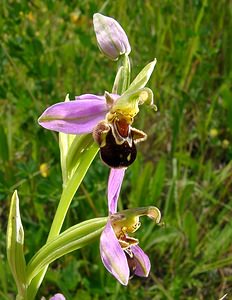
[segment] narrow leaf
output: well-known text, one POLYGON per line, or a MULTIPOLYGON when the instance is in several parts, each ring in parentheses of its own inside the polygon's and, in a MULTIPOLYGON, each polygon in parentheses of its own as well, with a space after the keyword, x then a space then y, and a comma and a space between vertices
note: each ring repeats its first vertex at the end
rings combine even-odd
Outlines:
POLYGON ((82 156, 82 153, 87 149, 93 144, 93 138, 91 134, 86 134, 82 135, 76 135, 72 143, 69 147, 67 154, 66 161, 66 170, 68 175, 68 179, 72 179, 71 178, 79 164, 82 156))
POLYGON ((186 235, 188 239, 189 246, 193 254, 197 244, 197 238, 198 228, 196 220, 193 213, 191 211, 187 211, 184 217, 183 228, 186 235))
POLYGON ((154 176, 152 176, 152 180, 150 182, 150 187, 151 199, 153 199, 153 201, 157 206, 158 199, 159 199, 163 189, 165 181, 165 173, 166 163, 164 159, 162 159, 158 162, 154 176))
POLYGON ((6 132, 5 134, 4 128, 1 124, 0 126, 0 159, 5 162, 9 160, 9 151, 8 146, 6 132))
POLYGON ((25 290, 25 270, 26 266, 25 261, 23 250, 24 242, 24 232, 21 220, 19 208, 19 200, 18 195, 16 190, 13 195, 11 200, 10 211, 8 222, 7 233, 7 256, 11 271, 14 277, 18 289, 18 293, 23 295, 25 290))
POLYGON ((105 226, 108 218, 104 217, 102 218, 97 218, 86 221, 83 222, 71 227, 58 236, 47 243, 38 251, 28 264, 27 269, 27 282, 29 283, 42 269, 55 260, 60 257, 68 253, 83 247, 92 242, 99 237, 105 226))
POLYGON ((217 261, 213 261, 213 262, 208 264, 197 266, 190 275, 190 276, 194 276, 198 274, 208 272, 217 269, 221 269, 226 267, 230 267, 232 263, 232 256, 228 256, 227 258, 224 258, 217 261))

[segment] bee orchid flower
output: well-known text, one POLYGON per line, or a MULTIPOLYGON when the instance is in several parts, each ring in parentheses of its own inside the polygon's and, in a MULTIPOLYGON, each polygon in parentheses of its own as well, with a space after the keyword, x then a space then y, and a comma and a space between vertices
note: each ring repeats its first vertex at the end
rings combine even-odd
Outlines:
POLYGON ((128 166, 136 159, 136 143, 146 139, 146 133, 136 129, 131 126, 135 117, 139 111, 139 105, 146 102, 153 106, 153 92, 147 87, 126 92, 121 95, 106 93, 102 96, 90 94, 85 94, 77 97, 72 101, 66 101, 54 104, 46 109, 40 117, 38 121, 40 125, 47 129, 68 134, 82 134, 93 133, 93 138, 99 144, 101 157, 104 163, 113 168, 123 168, 128 166))
POLYGON ((108 195, 109 217, 107 224, 101 235, 100 242, 100 250, 102 262, 106 268, 121 284, 126 285, 128 284, 129 279, 135 275, 142 277, 147 277, 150 271, 151 264, 149 258, 138 245, 139 243, 138 239, 129 236, 130 233, 134 233, 140 226, 139 218, 145 215, 159 223, 161 216, 159 209, 153 206, 136 208, 124 210, 120 212, 116 212, 117 206, 117 202, 124 174, 124 169, 111 169, 108 186, 108 195))

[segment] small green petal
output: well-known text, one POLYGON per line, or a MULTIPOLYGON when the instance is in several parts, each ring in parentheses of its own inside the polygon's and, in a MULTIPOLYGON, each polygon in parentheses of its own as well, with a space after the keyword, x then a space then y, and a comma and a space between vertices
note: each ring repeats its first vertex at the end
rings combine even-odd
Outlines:
POLYGON ((157 61, 156 58, 151 62, 152 63, 147 64, 137 76, 134 80, 130 85, 126 92, 125 92, 126 94, 131 92, 135 90, 141 89, 141 88, 145 87, 150 78, 152 74, 157 61))

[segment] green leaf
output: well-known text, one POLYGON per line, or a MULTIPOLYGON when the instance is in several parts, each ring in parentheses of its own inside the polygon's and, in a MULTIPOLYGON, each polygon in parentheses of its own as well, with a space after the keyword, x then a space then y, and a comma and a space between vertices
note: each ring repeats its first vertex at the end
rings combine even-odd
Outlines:
POLYGON ((31 280, 45 267, 52 262, 58 258, 66 254, 83 247, 97 239, 100 235, 106 224, 108 217, 104 217, 102 218, 97 218, 86 221, 83 222, 71 227, 58 236, 47 243, 38 251, 28 264, 27 269, 27 283, 30 284, 31 280))
POLYGON ((133 91, 140 89, 145 87, 150 78, 152 74, 157 61, 155 58, 151 63, 147 64, 137 76, 126 91, 125 94, 130 93, 133 91))
POLYGON ((197 244, 197 234, 198 228, 196 220, 192 212, 190 211, 188 211, 185 215, 183 224, 183 228, 186 235, 188 239, 189 246, 192 252, 194 252, 195 249, 197 244))
MULTIPOLYGON (((176 158, 173 158, 172 163, 172 175, 171 184, 169 188, 164 206, 164 215, 167 215, 173 211, 174 211, 174 205, 176 202, 176 212, 178 212, 178 206, 177 187, 177 175, 178 171, 177 162, 176 158)), ((175 216, 178 217, 178 215, 175 216)))
POLYGON ((0 125, 0 159, 1 159, 5 162, 9 160, 9 152, 7 140, 6 134, 2 125, 0 125))
POLYGON ((0 291, 0 296, 4 295, 5 294, 6 296, 8 289, 8 273, 9 275, 7 268, 7 263, 5 259, 5 255, 4 257, 3 254, 0 260, 0 285, 2 289, 2 295, 0 291))
POLYGON ((232 130, 232 99, 232 94, 230 89, 229 87, 226 83, 222 85, 220 89, 220 94, 222 95, 223 103, 227 111, 227 121, 228 127, 232 130))
POLYGON ((18 291, 19 294, 23 295, 25 291, 26 273, 25 274, 26 267, 23 249, 24 243, 24 232, 21 220, 19 208, 19 200, 18 195, 16 190, 13 195, 11 200, 10 211, 8 222, 7 233, 7 256, 11 271, 14 277, 15 281, 17 285, 18 291))
POLYGON ((155 173, 151 180, 150 181, 151 199, 152 198, 154 203, 157 205, 158 200, 162 192, 164 186, 165 180, 165 171, 166 163, 164 159, 162 159, 158 162, 155 173))
POLYGON ((82 135, 76 135, 72 142, 72 143, 69 147, 66 159, 66 169, 68 176, 68 180, 71 179, 71 178, 79 164, 82 156, 82 153, 87 149, 93 144, 93 139, 92 134, 86 134, 82 135))
POLYGON ((196 267, 190 275, 191 276, 197 275, 198 274, 203 273, 217 269, 221 269, 228 266, 228 267, 231 266, 232 262, 232 256, 228 256, 227 258, 219 259, 221 260, 213 261, 212 263, 200 265, 201 266, 196 266, 196 267))
MULTIPOLYGON (((169 245, 173 244, 176 240, 180 240, 181 238, 182 233, 174 227, 167 227, 163 226, 165 227, 161 227, 155 232, 155 236, 150 232, 146 233, 143 237, 144 244, 145 244, 143 248, 146 251, 151 248, 153 247, 157 247, 157 244, 165 244, 169 245)), ((153 231, 154 231, 154 226, 153 223, 151 227, 150 225, 150 230, 153 231)))

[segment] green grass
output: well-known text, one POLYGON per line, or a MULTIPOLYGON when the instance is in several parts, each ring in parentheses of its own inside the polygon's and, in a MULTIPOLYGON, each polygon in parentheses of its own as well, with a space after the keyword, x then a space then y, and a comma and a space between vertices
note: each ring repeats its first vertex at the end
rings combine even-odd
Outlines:
MULTIPOLYGON (((38 299, 59 291, 64 293, 68 299, 86 300, 91 299, 145 299, 149 300, 172 299, 177 300, 218 299, 228 292, 228 299, 232 298, 232 195, 232 146, 231 142, 232 120, 231 66, 232 8, 229 1, 180 1, 157 0, 137 1, 95 1, 91 0, 73 1, 22 1, 2 1, 0 16, 0 33, 1 37, 0 60, 0 215, 1 222, 0 237, 0 299, 14 299, 16 291, 6 260, 5 247, 5 236, 10 197, 14 189, 18 188, 22 220, 25 231, 25 251, 27 262, 45 241, 60 195, 62 186, 57 135, 40 127, 37 123, 37 118, 47 106, 63 100, 68 92, 71 99, 76 95, 86 93, 102 93, 112 87, 116 69, 116 64, 104 58, 97 48, 92 25, 92 15, 96 12, 115 17, 127 32, 132 48, 133 77, 155 56, 159 62, 148 85, 154 92, 158 113, 143 107, 134 125, 149 134, 147 141, 139 145, 139 157, 128 170, 123 185, 119 204, 120 208, 150 205, 157 205, 162 213, 162 226, 155 226, 147 219, 142 219, 143 225, 136 235, 140 240, 140 244, 149 256, 152 264, 151 274, 147 279, 133 278, 128 287, 120 286, 102 265, 97 243, 59 259, 51 265, 39 292, 38 299), (46 179, 40 176, 39 167, 44 161, 50 165, 50 174, 46 179), (210 134, 210 129, 217 129, 218 135, 213 138, 210 134), (224 139, 229 141, 227 148, 224 139)), ((108 171, 97 156, 75 198, 65 222, 65 228, 88 218, 107 215, 106 187, 108 171)))

